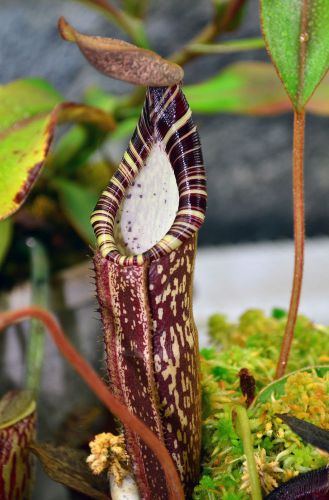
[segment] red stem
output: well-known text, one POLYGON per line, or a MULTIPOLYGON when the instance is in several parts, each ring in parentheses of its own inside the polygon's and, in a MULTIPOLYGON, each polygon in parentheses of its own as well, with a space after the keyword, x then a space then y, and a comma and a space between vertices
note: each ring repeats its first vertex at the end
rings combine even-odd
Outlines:
POLYGON ((139 436, 152 451, 158 459, 164 471, 166 477, 169 495, 169 500, 179 500, 184 499, 183 488, 173 461, 168 451, 163 444, 156 436, 139 418, 132 414, 128 410, 116 397, 112 395, 108 388, 105 384, 93 369, 80 355, 66 337, 56 319, 49 313, 45 310, 34 306, 7 312, 0 314, 0 331, 14 323, 32 317, 41 321, 48 330, 58 348, 64 356, 103 403, 124 425, 128 427, 139 436))
POLYGON ((288 317, 277 367, 275 378, 279 378, 284 375, 293 339, 299 304, 303 277, 304 257, 305 224, 304 205, 304 142, 305 120, 305 111, 294 111, 293 161, 293 195, 294 227, 295 256, 294 265, 294 275, 288 317))

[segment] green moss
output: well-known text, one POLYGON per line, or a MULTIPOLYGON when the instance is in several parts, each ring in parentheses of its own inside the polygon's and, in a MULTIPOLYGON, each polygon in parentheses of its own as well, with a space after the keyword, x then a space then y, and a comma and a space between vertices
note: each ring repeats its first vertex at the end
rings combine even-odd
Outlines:
MULTIPOLYGON (((266 317, 261 311, 253 310, 243 314, 237 324, 229 323, 223 315, 213 315, 209 321, 209 333, 215 347, 201 350, 202 393, 203 397, 203 473, 199 484, 195 489, 193 499, 198 500, 212 499, 241 500, 250 498, 248 490, 248 475, 241 441, 235 429, 232 417, 233 404, 244 404, 244 398, 239 387, 238 371, 242 368, 247 368, 255 376, 257 392, 272 382, 285 325, 286 317, 282 311, 274 311, 272 317, 266 317)), ((329 372, 322 376, 315 369, 290 375, 284 380, 275 383, 265 398, 261 398, 248 410, 256 461, 264 493, 271 491, 277 485, 302 472, 321 467, 328 463, 328 457, 318 450, 306 444, 275 415, 282 413, 288 413, 329 430, 329 372)), ((299 316, 287 372, 296 371, 308 366, 328 364, 329 329, 315 325, 306 318, 299 316)))

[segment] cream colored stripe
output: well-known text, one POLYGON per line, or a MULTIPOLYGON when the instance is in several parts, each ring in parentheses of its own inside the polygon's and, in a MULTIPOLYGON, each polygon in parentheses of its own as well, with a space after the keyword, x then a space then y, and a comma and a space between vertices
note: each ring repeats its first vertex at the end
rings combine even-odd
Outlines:
POLYGON ((115 200, 117 202, 118 202, 117 197, 108 191, 106 190, 104 190, 101 196, 102 196, 115 200))
POLYGON ((170 97, 165 104, 161 109, 161 111, 157 114, 156 118, 156 122, 160 119, 166 109, 169 105, 175 98, 179 90, 179 87, 177 87, 173 94, 170 97))
POLYGON ((113 244, 104 244, 101 248, 100 246, 100 250, 103 257, 106 257, 109 252, 113 250, 115 250, 115 248, 113 244))
POLYGON ((139 265, 143 264, 144 260, 144 258, 142 254, 138 254, 137 257, 137 262, 139 265))
MULTIPOLYGON (((158 103, 150 113, 150 118, 152 118, 155 113, 156 113, 158 109, 162 104, 164 100, 167 96, 170 91, 170 87, 168 87, 162 97, 158 103)), ((151 97, 150 100, 152 103, 151 97)))
POLYGON ((90 219, 92 225, 99 222, 110 222, 113 224, 114 219, 113 216, 108 213, 106 215, 102 214, 101 215, 93 214, 90 219))
POLYGON ((171 148, 168 153, 168 155, 169 157, 171 153, 175 146, 180 142, 193 133, 196 132, 196 126, 194 126, 190 131, 176 141, 171 148))
POLYGON ((128 167, 123 163, 125 162, 121 162, 120 167, 120 171, 123 173, 129 184, 134 178, 133 174, 129 171, 128 167))
POLYGON ((131 140, 129 146, 135 156, 138 160, 142 168, 144 165, 144 163, 142 159, 138 153, 136 149, 132 143, 131 140))
POLYGON ((178 185, 179 186, 184 183, 188 182, 192 180, 198 179, 202 180, 206 180, 206 176, 204 175, 196 175, 194 176, 189 176, 180 181, 178 185))
POLYGON ((136 173, 138 173, 139 170, 137 166, 133 160, 130 156, 127 151, 124 154, 124 159, 133 170, 136 173))
POLYGON ((139 128, 139 124, 137 124, 137 131, 140 138, 142 142, 145 146, 148 151, 150 151, 150 149, 148 145, 144 139, 141 133, 139 128))
POLYGON ((200 146, 196 146, 195 148, 192 148, 186 151, 185 151, 182 153, 177 157, 175 159, 173 163, 173 167, 174 165, 178 159, 179 159, 189 153, 197 150, 200 149, 200 146))
POLYGON ((194 210, 190 209, 182 209, 177 212, 177 215, 191 215, 204 219, 205 215, 204 215, 203 211, 194 210))
POLYGON ((195 230, 195 225, 188 223, 184 221, 176 221, 172 227, 172 231, 173 230, 175 225, 177 226, 177 230, 180 231, 181 231, 181 226, 182 226, 187 229, 190 228, 194 230, 195 230))
POLYGON ((113 217, 111 217, 107 214, 105 215, 101 214, 103 215, 93 215, 90 220, 92 224, 98 223, 101 222, 108 222, 108 219, 111 219, 113 222, 113 217))
POLYGON ((163 139, 164 144, 168 144, 167 143, 174 133, 182 127, 188 121, 192 114, 190 108, 189 108, 187 112, 176 122, 174 123, 167 133, 163 139))
POLYGON ((108 211, 101 209, 97 209, 92 213, 92 217, 99 214, 100 215, 108 215, 112 217, 112 216, 108 211))
POLYGON ((115 184, 124 194, 125 189, 121 182, 115 177, 113 176, 111 180, 111 183, 115 184))
POLYGON ((181 194, 180 192, 180 196, 184 196, 186 194, 190 194, 188 193, 195 194, 201 194, 206 196, 207 194, 208 193, 204 190, 198 189, 189 189, 185 191, 184 190, 181 194))
POLYGON ((98 236, 97 240, 99 244, 112 242, 114 241, 112 235, 111 235, 107 233, 103 233, 98 236))

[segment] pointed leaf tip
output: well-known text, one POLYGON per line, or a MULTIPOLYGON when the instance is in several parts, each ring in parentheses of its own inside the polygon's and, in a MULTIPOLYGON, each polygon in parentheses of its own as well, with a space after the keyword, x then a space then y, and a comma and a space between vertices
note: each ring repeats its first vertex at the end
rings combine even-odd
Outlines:
POLYGON ((329 431, 321 428, 311 423, 287 414, 277 414, 277 418, 278 417, 291 428, 293 432, 300 436, 305 442, 310 444, 328 453, 329 453, 329 431))
POLYGON ((329 18, 328 0, 260 0, 261 6, 261 13, 262 29, 268 51, 295 109, 301 111, 312 95, 315 89, 327 72, 329 64, 329 32, 328 28, 329 18))
POLYGON ((90 36, 82 34, 76 30, 61 16, 58 23, 58 29, 63 39, 67 41, 76 42, 80 50, 89 62, 99 71, 107 76, 130 83, 139 85, 159 87, 168 86, 172 86, 178 83, 183 79, 184 73, 182 68, 178 65, 163 58, 151 50, 143 49, 122 40, 110 38, 104 38, 97 36, 90 36))
POLYGON ((61 36, 65 41, 76 42, 75 30, 72 27, 66 20, 63 16, 61 16, 58 21, 58 29, 61 36))

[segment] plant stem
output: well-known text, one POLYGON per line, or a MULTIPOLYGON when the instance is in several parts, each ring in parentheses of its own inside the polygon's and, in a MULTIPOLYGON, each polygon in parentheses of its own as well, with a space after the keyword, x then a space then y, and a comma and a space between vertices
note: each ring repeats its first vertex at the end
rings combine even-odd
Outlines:
POLYGON ((125 12, 119 8, 113 5, 107 0, 77 0, 90 5, 98 9, 105 15, 113 22, 119 26, 123 31, 127 33, 134 42, 139 46, 144 48, 148 48, 149 44, 144 29, 143 24, 141 20, 136 18, 125 12))
MULTIPOLYGON (((199 34, 195 37, 184 47, 170 55, 167 59, 181 66, 192 60, 201 54, 190 50, 190 47, 200 44, 206 44, 212 41, 221 33, 225 31, 232 21, 237 13, 239 12, 246 2, 246 0, 231 0, 221 17, 215 16, 213 20, 207 25, 203 29, 199 34)), ((121 106, 120 110, 134 106, 142 103, 145 95, 145 91, 144 87, 137 87, 121 106)))
POLYGON ((279 378, 284 375, 293 339, 299 304, 302 284, 304 261, 305 220, 304 209, 304 145, 305 123, 305 112, 303 108, 301 111, 294 111, 294 118, 293 151, 293 201, 294 223, 294 242, 295 246, 294 273, 288 316, 279 358, 277 366, 275 378, 279 378))
POLYGON ((164 445, 154 433, 137 417, 128 410, 126 406, 117 399, 110 391, 103 381, 89 364, 76 350, 67 338, 55 318, 47 311, 37 307, 28 307, 13 311, 5 312, 0 314, 0 331, 16 322, 31 318, 35 318, 42 322, 49 332, 58 348, 71 365, 108 409, 112 413, 126 426, 136 433, 152 451, 159 461, 163 469, 166 478, 168 490, 168 498, 171 500, 184 500, 183 488, 173 461, 168 451, 164 445))
POLYGON ((195 58, 198 54, 191 52, 189 47, 198 44, 204 44, 213 41, 217 36, 225 31, 246 2, 246 0, 231 0, 223 14, 219 18, 215 16, 214 20, 209 23, 202 31, 183 48, 170 56, 169 59, 177 64, 182 65, 195 58))
MULTIPOLYGON (((49 269, 48 260, 43 246, 33 238, 28 238, 27 245, 29 246, 31 255, 31 276, 32 298, 32 304, 45 308, 49 308, 49 269)), ((45 332, 43 326, 37 320, 32 320, 27 352, 26 369, 26 388, 32 391, 35 399, 40 385, 42 367, 44 354, 45 332)))
POLYGON ((251 38, 250 39, 232 40, 234 41, 225 42, 217 44, 190 44, 187 49, 194 54, 214 54, 229 53, 246 51, 265 48, 265 44, 262 38, 251 38))
POLYGON ((262 495, 260 483, 254 454, 254 450, 252 442, 252 437, 250 429, 249 421, 246 408, 242 406, 235 406, 234 410, 236 414, 236 421, 237 431, 240 436, 242 440, 244 452, 246 459, 251 490, 251 496, 252 500, 262 500, 262 495))

